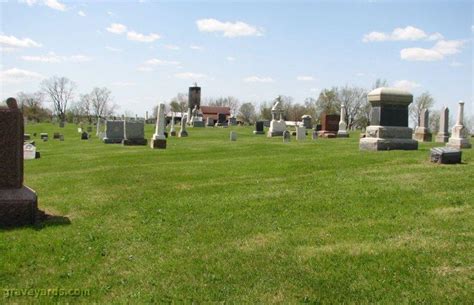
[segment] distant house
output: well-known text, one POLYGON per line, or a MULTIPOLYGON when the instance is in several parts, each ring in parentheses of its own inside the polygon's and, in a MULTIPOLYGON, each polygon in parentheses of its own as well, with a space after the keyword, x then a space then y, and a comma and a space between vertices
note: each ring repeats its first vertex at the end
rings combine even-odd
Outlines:
POLYGON ((230 109, 230 107, 212 106, 201 106, 200 109, 203 115, 203 120, 206 121, 208 117, 214 119, 216 122, 218 118, 218 114, 221 113, 225 114, 227 119, 231 114, 230 109))

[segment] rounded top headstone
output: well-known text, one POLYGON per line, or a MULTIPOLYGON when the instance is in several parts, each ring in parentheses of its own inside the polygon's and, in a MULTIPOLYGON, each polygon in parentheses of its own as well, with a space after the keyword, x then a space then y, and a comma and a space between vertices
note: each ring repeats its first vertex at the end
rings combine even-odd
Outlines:
POLYGON ((18 105, 16 99, 12 97, 11 97, 6 100, 6 105, 7 103, 8 108, 13 109, 17 109, 18 107, 18 105))
POLYGON ((405 90, 398 88, 380 87, 368 93, 368 101, 371 102, 389 103, 398 104, 410 104, 413 100, 413 95, 409 92, 405 90))

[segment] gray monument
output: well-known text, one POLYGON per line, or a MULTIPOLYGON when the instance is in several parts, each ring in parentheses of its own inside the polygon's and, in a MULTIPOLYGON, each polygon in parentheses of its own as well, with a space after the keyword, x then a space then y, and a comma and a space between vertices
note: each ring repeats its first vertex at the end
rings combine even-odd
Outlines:
POLYGON ((461 149, 462 148, 471 148, 472 146, 469 141, 469 133, 467 128, 463 124, 463 116, 464 102, 460 101, 459 103, 459 107, 457 119, 455 126, 452 128, 452 132, 447 145, 449 147, 461 149))
POLYGON ((449 124, 449 109, 446 107, 444 107, 441 112, 440 115, 440 121, 438 134, 436 136, 435 141, 439 143, 444 143, 448 142, 449 136, 449 130, 448 132, 449 124))
POLYGON ((147 145, 147 140, 145 139, 144 126, 144 122, 136 121, 124 121, 124 139, 122 140, 122 144, 126 146, 137 145, 147 145))
POLYGON ((360 139, 359 146, 361 150, 370 150, 374 151, 385 150, 418 150, 418 142, 412 139, 412 129, 408 127, 409 114, 408 109, 409 104, 413 102, 413 95, 406 91, 395 88, 378 88, 368 93, 368 100, 371 104, 370 125, 366 129, 365 137, 360 139))
POLYGON ((290 142, 291 140, 291 133, 287 130, 286 129, 283 133, 283 142, 286 143, 290 142))
POLYGON ((173 112, 170 124, 171 125, 170 128, 170 136, 176 136, 177 134, 175 130, 175 117, 174 112, 173 112))
POLYGON ((187 117, 188 125, 192 123, 191 117, 192 119, 192 112, 194 108, 200 109, 201 95, 201 87, 198 87, 196 83, 193 85, 195 86, 189 87, 188 96, 188 106, 187 117))
POLYGON ((302 117, 302 121, 303 125, 306 129, 312 129, 312 117, 309 115, 303 115, 302 117))
POLYGON ((256 121, 255 124, 255 130, 252 132, 255 134, 265 134, 264 129, 264 122, 262 121, 256 121))
POLYGON ((231 131, 230 134, 230 141, 236 141, 237 139, 237 133, 235 131, 231 131))
POLYGON ((283 110, 279 101, 276 101, 271 110, 272 118, 270 125, 269 131, 267 133, 267 137, 282 136, 284 132, 285 130, 286 132, 286 124, 284 120, 283 119, 283 110))
POLYGON ((151 148, 156 149, 166 149, 166 139, 165 132, 166 126, 165 109, 165 105, 162 103, 160 103, 158 108, 157 115, 157 119, 155 128, 155 132, 152 137, 150 143, 151 148))
POLYGON ((188 135, 187 131, 186 130, 186 126, 187 116, 184 116, 181 121, 181 128, 178 134, 178 137, 187 137, 188 135))
POLYGON ((337 132, 337 137, 349 137, 349 135, 347 131, 346 112, 346 108, 344 104, 342 104, 341 107, 340 115, 339 128, 337 132))
POLYGON ((103 138, 103 142, 107 144, 122 143, 122 142, 124 138, 124 120, 107 120, 105 124, 105 137, 103 138))
POLYGON ((429 129, 429 110, 425 108, 426 109, 422 109, 420 116, 420 126, 416 126, 415 133, 413 137, 416 140, 420 142, 431 142, 432 140, 432 135, 429 129))

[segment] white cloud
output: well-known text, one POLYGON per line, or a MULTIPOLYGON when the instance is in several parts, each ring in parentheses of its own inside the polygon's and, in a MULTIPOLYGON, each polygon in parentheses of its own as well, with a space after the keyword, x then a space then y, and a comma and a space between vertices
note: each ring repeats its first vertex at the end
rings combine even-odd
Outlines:
POLYGON ((108 46, 105 47, 105 48, 110 51, 113 52, 122 52, 122 49, 112 47, 108 46))
POLYGON ((364 42, 377 41, 403 41, 426 40, 436 40, 443 39, 443 36, 437 32, 432 34, 428 34, 422 30, 418 28, 412 26, 408 26, 404 28, 396 28, 390 33, 386 33, 373 31, 373 32, 364 35, 363 40, 364 42))
POLYGON ((136 31, 131 31, 127 32, 127 39, 129 40, 141 42, 145 42, 147 43, 152 42, 160 38, 160 35, 153 33, 147 35, 135 32, 136 31))
POLYGON ((262 77, 254 76, 250 76, 243 79, 244 82, 254 82, 267 83, 271 83, 275 81, 270 77, 262 77))
POLYGON ((84 17, 86 17, 85 11, 84 13, 81 9, 79 12, 78 10, 78 15, 84 17))
POLYGON ((166 49, 173 50, 180 50, 180 47, 175 45, 166 45, 164 46, 166 49))
POLYGON ((191 49, 200 51, 204 50, 204 47, 195 45, 191 45, 190 48, 191 49))
POLYGON ((60 56, 53 53, 49 53, 48 55, 36 56, 23 56, 20 58, 26 61, 36 62, 51 63, 57 63, 68 62, 79 63, 86 62, 91 60, 93 59, 89 57, 84 55, 61 56, 60 56))
POLYGON ((436 61, 444 59, 446 55, 447 56, 455 54, 460 53, 463 46, 464 46, 465 42, 464 40, 439 40, 433 47, 429 49, 423 48, 405 48, 400 51, 400 55, 401 59, 409 61, 436 61))
POLYGON ((25 3, 29 6, 32 6, 38 4, 44 5, 52 9, 62 11, 66 11, 67 8, 66 5, 57 0, 40 0, 42 1, 34 0, 19 0, 20 3, 25 3))
POLYGON ((240 21, 234 22, 222 22, 218 20, 211 18, 206 19, 201 19, 196 21, 199 31, 204 32, 222 32, 224 37, 252 36, 263 36, 263 30, 256 27, 240 21))
POLYGON ((150 65, 159 65, 163 66, 170 65, 178 65, 181 63, 177 61, 170 61, 162 60, 154 58, 145 62, 145 64, 150 65))
POLYGON ((113 23, 108 27, 106 29, 107 31, 116 34, 121 34, 125 32, 126 32, 127 28, 125 25, 118 23, 113 23))
POLYGON ((41 74, 34 72, 20 69, 16 68, 11 68, 13 69, 3 70, 5 71, 0 71, 0 80, 3 82, 15 83, 31 81, 36 80, 43 78, 41 74))
POLYGON ((117 82, 113 82, 112 84, 113 86, 122 87, 127 87, 134 86, 137 84, 134 82, 123 81, 119 81, 117 82))
POLYGON ((192 80, 205 78, 206 76, 205 74, 189 72, 182 72, 184 73, 179 73, 175 74, 175 77, 181 79, 192 79, 192 80))
POLYGON ((421 87, 421 85, 415 82, 407 80, 399 80, 394 82, 393 86, 397 88, 403 89, 409 91, 411 91, 416 88, 421 87))
POLYGON ((137 71, 144 72, 149 72, 153 71, 153 68, 149 67, 145 67, 141 66, 143 67, 139 67, 138 66, 137 71))
POLYGON ((297 80, 300 81, 313 81, 316 79, 312 76, 297 76, 297 80))
POLYGON ((21 39, 14 36, 0 35, 0 46, 3 48, 12 48, 10 49, 24 48, 41 47, 42 45, 36 42, 29 38, 25 38, 21 39))
POLYGON ((236 60, 236 58, 231 56, 228 56, 226 57, 227 61, 231 61, 232 62, 236 60))

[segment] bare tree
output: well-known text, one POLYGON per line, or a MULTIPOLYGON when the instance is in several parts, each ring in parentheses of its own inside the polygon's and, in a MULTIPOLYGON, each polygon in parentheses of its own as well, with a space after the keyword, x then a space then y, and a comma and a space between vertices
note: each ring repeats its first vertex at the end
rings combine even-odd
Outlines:
POLYGON ((322 113, 331 114, 339 112, 340 106, 337 99, 337 87, 333 87, 332 89, 323 89, 319 95, 319 96, 316 102, 316 106, 317 116, 319 117, 322 113))
POLYGON ((264 103, 260 104, 259 111, 259 118, 265 120, 271 120, 272 117, 271 112, 271 110, 272 106, 270 102, 270 106, 267 102, 262 102, 264 103))
POLYGON ((32 120, 38 122, 45 119, 49 118, 51 114, 49 109, 43 108, 44 96, 43 92, 40 91, 32 93, 19 92, 17 95, 17 100, 19 103, 21 110, 23 114, 28 120, 32 120))
POLYGON ((244 122, 246 122, 250 124, 254 121, 256 116, 255 112, 255 108, 253 104, 248 102, 249 103, 245 103, 240 106, 238 117, 244 122))
POLYGON ((365 89, 356 87, 350 87, 346 85, 345 87, 336 90, 337 95, 337 99, 340 104, 344 104, 346 107, 346 121, 348 124, 350 130, 353 126, 357 116, 360 112, 361 106, 362 108, 366 102, 367 104, 367 93, 365 89))
POLYGON ((65 122, 67 108, 68 104, 73 100, 74 96, 74 91, 76 87, 74 82, 65 77, 60 77, 54 76, 50 78, 43 81, 41 85, 43 92, 47 94, 52 101, 55 114, 58 116, 61 122, 65 122))
POLYGON ((388 83, 387 80, 379 78, 377 78, 372 87, 372 89, 376 89, 382 87, 388 87, 388 83))
MULTIPOLYGON (((170 103, 170 107, 171 111, 176 112, 180 112, 182 116, 187 112, 188 102, 188 96, 184 93, 179 93, 177 96, 172 99, 170 103)), ((155 109, 154 110, 154 115, 156 115, 157 111, 156 113, 157 108, 155 109)))
POLYGON ((207 99, 207 102, 209 106, 229 107, 232 114, 236 114, 239 108, 240 104, 239 100, 237 98, 230 96, 226 97, 221 97, 216 99, 212 98, 207 99))
POLYGON ((426 91, 416 98, 415 100, 410 106, 409 110, 411 118, 416 124, 416 126, 419 126, 420 122, 420 116, 423 109, 427 109, 431 108, 434 104, 434 100, 430 93, 426 91))

